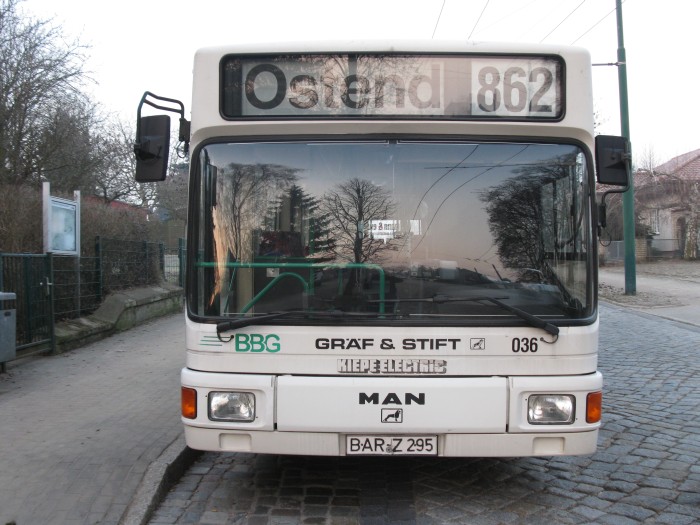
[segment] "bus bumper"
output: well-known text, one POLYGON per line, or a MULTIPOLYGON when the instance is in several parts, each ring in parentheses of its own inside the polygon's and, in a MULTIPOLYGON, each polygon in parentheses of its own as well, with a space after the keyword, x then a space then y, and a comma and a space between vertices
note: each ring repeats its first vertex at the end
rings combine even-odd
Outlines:
POLYGON ((183 420, 187 445, 193 449, 209 451, 338 456, 367 453, 373 455, 419 454, 460 457, 497 457, 579 455, 595 453, 600 422, 600 393, 602 389, 602 375, 598 373, 568 376, 468 377, 361 377, 268 375, 209 373, 184 368, 181 375, 183 391, 183 420), (598 398, 596 418, 591 419, 590 398, 598 398), (571 416, 566 420, 559 421, 560 414, 571 416))
MULTIPOLYGON (((515 457, 577 455, 593 454, 596 450, 598 430, 588 432, 549 434, 438 434, 438 449, 437 456, 446 457, 515 457)), ((346 434, 330 433, 263 431, 243 432, 185 426, 185 435, 187 444, 190 448, 209 451, 264 453, 297 455, 346 456, 346 434)))

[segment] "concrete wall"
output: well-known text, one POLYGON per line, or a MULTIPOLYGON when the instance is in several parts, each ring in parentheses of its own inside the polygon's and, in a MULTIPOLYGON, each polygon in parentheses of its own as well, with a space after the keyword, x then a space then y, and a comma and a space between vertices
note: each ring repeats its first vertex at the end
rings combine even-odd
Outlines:
POLYGON ((166 283, 160 285, 130 289, 109 295, 95 313, 87 317, 57 323, 55 327, 56 343, 56 352, 61 353, 71 349, 79 347, 117 332, 129 329, 157 317, 183 311, 184 305, 184 297, 182 288, 166 283))

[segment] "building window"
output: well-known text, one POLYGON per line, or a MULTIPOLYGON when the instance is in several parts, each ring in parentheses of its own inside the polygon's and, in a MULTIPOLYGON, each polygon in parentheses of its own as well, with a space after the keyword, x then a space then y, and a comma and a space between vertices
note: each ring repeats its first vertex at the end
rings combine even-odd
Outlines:
POLYGON ((650 233, 657 236, 660 232, 659 209, 653 209, 649 211, 649 219, 650 233))

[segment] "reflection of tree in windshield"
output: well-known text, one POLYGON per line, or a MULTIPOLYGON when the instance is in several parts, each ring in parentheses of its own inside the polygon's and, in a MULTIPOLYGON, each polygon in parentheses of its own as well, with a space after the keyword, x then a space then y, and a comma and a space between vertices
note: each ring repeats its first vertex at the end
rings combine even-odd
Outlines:
MULTIPOLYGON (((379 253, 391 247, 391 240, 375 238, 371 233, 371 222, 389 219, 394 216, 395 205, 388 190, 365 179, 354 178, 346 182, 338 184, 324 195, 322 205, 323 213, 327 220, 330 234, 335 243, 329 248, 337 260, 355 263, 364 263, 376 260, 379 253)), ((346 287, 346 294, 351 293, 357 283, 357 272, 353 271, 346 287)))
POLYGON ((300 186, 296 184, 292 184, 289 189, 279 193, 274 201, 267 209, 257 255, 266 256, 306 257, 310 256, 319 261, 328 250, 329 238, 327 220, 320 214, 320 203, 319 199, 310 195, 300 186))
POLYGON ((576 153, 561 156, 550 162, 518 168, 518 177, 510 179, 481 193, 480 200, 485 203, 489 224, 502 264, 506 267, 520 270, 522 274, 534 270, 549 278, 553 275, 546 258, 551 257, 567 243, 572 243, 578 229, 578 224, 572 224, 572 217, 576 207, 575 187, 579 182, 573 177, 576 164, 576 153), (563 243, 564 236, 570 237, 563 243))
POLYGON ((213 204, 212 213, 214 248, 214 258, 218 264, 216 272, 216 284, 211 300, 221 291, 222 273, 226 271, 225 265, 229 260, 240 261, 251 261, 254 255, 252 236, 255 230, 260 229, 269 204, 280 191, 290 186, 297 179, 296 170, 285 166, 266 164, 240 164, 230 163, 215 175, 216 200, 213 204))

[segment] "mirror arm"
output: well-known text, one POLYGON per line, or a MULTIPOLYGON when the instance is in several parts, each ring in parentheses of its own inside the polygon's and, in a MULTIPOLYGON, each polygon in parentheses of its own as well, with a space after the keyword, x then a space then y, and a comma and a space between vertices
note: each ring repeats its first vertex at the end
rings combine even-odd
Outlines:
POLYGON ((142 106, 145 104, 157 109, 164 111, 176 113, 180 114, 179 125, 179 141, 184 143, 184 152, 186 156, 189 150, 190 122, 184 116, 184 104, 179 100, 159 96, 147 91, 144 93, 138 106, 137 115, 137 121, 136 134, 134 148, 135 153, 139 155, 142 149, 141 131, 140 127, 142 106), (171 106, 160 105, 149 99, 149 97, 160 101, 169 103, 178 106, 178 109, 171 106))

